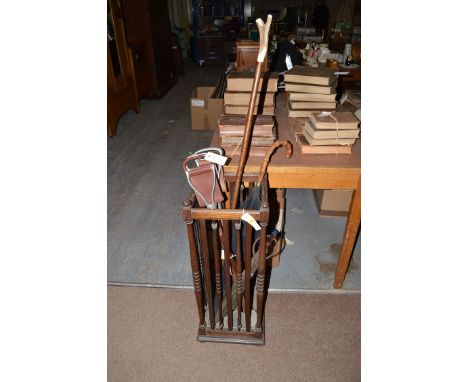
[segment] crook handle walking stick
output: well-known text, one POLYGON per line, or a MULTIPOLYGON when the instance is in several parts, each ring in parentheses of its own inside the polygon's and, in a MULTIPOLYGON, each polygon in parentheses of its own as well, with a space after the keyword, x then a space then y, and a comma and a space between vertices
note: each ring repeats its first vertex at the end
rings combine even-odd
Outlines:
POLYGON ((265 174, 272 155, 274 151, 278 148, 282 146, 286 146, 286 156, 287 158, 291 158, 292 154, 292 146, 290 142, 286 140, 280 140, 282 141, 277 141, 271 146, 270 147, 264 157, 261 168, 259 176, 257 180, 257 183, 261 183, 265 174))
POLYGON ((231 200, 233 209, 237 208, 238 203, 240 186, 248 156, 253 128, 253 116, 257 94, 261 72, 261 70, 268 48, 268 35, 271 22, 272 16, 268 15, 266 23, 259 17, 256 21, 259 31, 260 38, 259 51, 257 58, 256 70, 251 93, 243 140, 239 163, 237 168, 235 184, 231 200))

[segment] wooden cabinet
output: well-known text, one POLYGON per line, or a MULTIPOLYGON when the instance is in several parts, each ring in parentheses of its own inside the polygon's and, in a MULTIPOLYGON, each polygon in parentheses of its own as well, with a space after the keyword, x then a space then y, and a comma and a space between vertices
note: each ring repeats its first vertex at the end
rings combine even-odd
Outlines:
MULTIPOLYGON (((259 42, 254 41, 250 40, 239 40, 236 44, 237 53, 236 56, 236 69, 240 71, 255 70, 259 49, 259 42)), ((262 70, 264 72, 268 71, 268 63, 266 58, 263 63, 262 70)))
POLYGON ((107 80, 108 84, 107 91, 107 129, 110 136, 115 135, 118 121, 123 114, 132 108, 139 113, 139 105, 131 53, 126 44, 122 13, 118 0, 108 0, 107 5, 108 12, 107 17, 107 80))
POLYGON ((224 46, 226 39, 226 37, 222 35, 208 35, 204 36, 199 36, 196 40, 196 49, 199 60, 220 59, 225 59, 226 55, 224 46))
POLYGON ((132 47, 135 64, 135 75, 139 98, 162 98, 167 92, 177 81, 171 42, 171 33, 167 1, 157 0, 121 0, 122 4, 128 45, 132 47))

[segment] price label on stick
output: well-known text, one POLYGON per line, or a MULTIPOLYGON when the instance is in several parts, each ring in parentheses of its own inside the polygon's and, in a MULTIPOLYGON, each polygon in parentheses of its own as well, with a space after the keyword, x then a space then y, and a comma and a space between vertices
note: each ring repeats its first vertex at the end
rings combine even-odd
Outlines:
POLYGON ((261 228, 257 222, 249 213, 245 212, 241 217, 241 219, 249 224, 257 231, 261 229, 261 228))
POLYGON ((286 53, 286 57, 285 61, 287 68, 287 70, 289 70, 293 68, 292 60, 291 59, 289 55, 287 54, 286 53))
POLYGON ((222 156, 212 152, 209 152, 205 155, 204 160, 212 162, 222 166, 225 165, 226 162, 228 158, 224 156, 222 156))

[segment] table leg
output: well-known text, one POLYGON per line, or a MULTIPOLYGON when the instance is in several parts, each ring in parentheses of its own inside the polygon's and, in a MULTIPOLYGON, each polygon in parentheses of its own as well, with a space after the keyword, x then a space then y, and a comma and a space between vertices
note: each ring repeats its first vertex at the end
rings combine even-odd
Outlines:
POLYGON ((340 257, 337 266, 335 274, 334 288, 341 288, 347 272, 356 238, 361 219, 361 181, 360 179, 356 190, 354 190, 346 225, 344 233, 340 257))

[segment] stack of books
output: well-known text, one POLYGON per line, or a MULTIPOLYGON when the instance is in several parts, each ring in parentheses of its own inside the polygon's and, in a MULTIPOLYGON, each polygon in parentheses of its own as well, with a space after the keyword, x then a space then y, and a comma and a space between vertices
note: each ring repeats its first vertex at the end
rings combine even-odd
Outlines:
MULTIPOLYGON (((240 155, 243 141, 244 132, 246 121, 246 116, 236 115, 221 115, 218 122, 219 128, 219 135, 221 139, 221 146, 224 150, 227 156, 232 157, 235 155, 240 155)), ((268 149, 275 141, 277 137, 277 130, 272 116, 262 115, 258 115, 255 120, 255 123, 253 129, 249 155, 254 156, 264 156, 268 149)))
MULTIPOLYGON (((227 80, 227 86, 224 95, 225 114, 234 114, 247 115, 251 92, 253 84, 254 76, 254 72, 240 72, 238 71, 229 73, 227 80)), ((274 98, 277 91, 278 73, 268 73, 260 80, 259 89, 256 100, 256 107, 253 114, 274 115, 274 106, 275 108, 274 98)))
POLYGON ((296 130, 296 140, 301 150, 302 154, 351 154, 352 148, 360 134, 359 121, 352 112, 333 112, 330 116, 325 113, 312 113, 309 118, 304 124, 302 132, 296 130))
POLYGON ((312 111, 333 111, 337 108, 335 100, 336 96, 336 85, 337 77, 333 74, 335 70, 324 68, 317 68, 306 66, 296 66, 285 73, 284 77, 286 85, 285 89, 289 94, 289 117, 308 117, 312 111))

